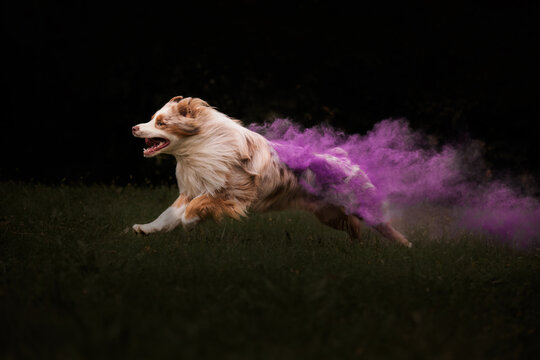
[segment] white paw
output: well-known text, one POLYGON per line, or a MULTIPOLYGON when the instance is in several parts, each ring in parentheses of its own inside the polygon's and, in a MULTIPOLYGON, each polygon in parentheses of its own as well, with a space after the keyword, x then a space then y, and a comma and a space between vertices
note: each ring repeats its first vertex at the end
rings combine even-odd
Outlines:
POLYGON ((149 234, 152 232, 148 227, 147 225, 136 224, 132 226, 132 227, 135 233, 145 235, 149 234))

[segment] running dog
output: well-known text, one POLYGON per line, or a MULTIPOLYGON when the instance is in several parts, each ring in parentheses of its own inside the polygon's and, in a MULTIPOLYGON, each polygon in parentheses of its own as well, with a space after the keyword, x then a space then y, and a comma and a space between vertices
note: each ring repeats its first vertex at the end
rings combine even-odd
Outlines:
MULTIPOLYGON (((180 193, 176 201, 151 223, 132 225, 135 233, 146 234, 172 230, 181 224, 186 229, 190 229, 200 222, 207 219, 221 220, 224 216, 239 219, 251 211, 261 212, 294 208, 311 212, 323 223, 339 230, 346 231, 352 239, 360 239, 363 222, 359 215, 346 212, 343 204, 327 201, 307 190, 302 184, 301 178, 283 162, 266 138, 242 126, 241 122, 221 113, 201 99, 176 96, 155 113, 149 122, 134 126, 131 131, 135 137, 144 138, 147 146, 143 151, 144 157, 152 157, 161 154, 172 154, 177 160, 176 177, 180 193)), ((385 237, 410 248, 411 243, 387 222, 382 221, 371 226, 385 237)))

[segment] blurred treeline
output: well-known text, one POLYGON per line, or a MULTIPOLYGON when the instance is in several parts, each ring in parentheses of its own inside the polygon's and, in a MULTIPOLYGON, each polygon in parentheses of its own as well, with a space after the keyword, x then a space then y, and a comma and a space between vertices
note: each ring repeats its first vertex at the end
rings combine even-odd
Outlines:
POLYGON ((336 2, 304 1, 281 4, 245 0, 241 1, 162 4, 133 3, 100 7, 90 2, 29 2, 4 4, 3 20, 7 43, 4 72, 9 92, 2 132, 8 154, 2 162, 2 178, 31 179, 42 181, 136 182, 161 180, 174 183, 172 161, 142 159, 142 140, 131 138, 130 126, 145 121, 173 95, 201 97, 222 111, 247 123, 284 115, 308 126, 325 121, 346 131, 365 133, 377 122, 388 117, 406 117, 414 128, 423 130, 439 143, 458 143, 471 138, 483 140, 489 167, 537 176, 540 170, 538 133, 534 128, 539 119, 538 90, 538 5, 526 2, 504 3, 493 2, 482 5, 434 2, 344 6, 336 2))

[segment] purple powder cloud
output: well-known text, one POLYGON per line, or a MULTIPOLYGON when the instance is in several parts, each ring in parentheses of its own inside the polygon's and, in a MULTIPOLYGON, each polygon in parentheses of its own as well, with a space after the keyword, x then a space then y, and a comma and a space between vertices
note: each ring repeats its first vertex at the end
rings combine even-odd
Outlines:
POLYGON ((521 194, 511 186, 500 181, 489 181, 484 175, 486 171, 479 147, 473 143, 467 145, 438 147, 432 144, 429 137, 411 129, 405 120, 385 120, 378 123, 365 136, 348 135, 329 126, 319 126, 305 129, 290 120, 278 119, 262 125, 252 124, 248 128, 261 134, 267 138, 282 161, 300 177, 300 183, 310 192, 316 194, 329 202, 344 205, 347 212, 359 215, 370 225, 388 220, 392 212, 383 209, 399 209, 404 210, 424 204, 442 206, 453 211, 454 225, 464 230, 487 234, 519 247, 527 247, 540 242, 540 204, 537 198, 521 194))

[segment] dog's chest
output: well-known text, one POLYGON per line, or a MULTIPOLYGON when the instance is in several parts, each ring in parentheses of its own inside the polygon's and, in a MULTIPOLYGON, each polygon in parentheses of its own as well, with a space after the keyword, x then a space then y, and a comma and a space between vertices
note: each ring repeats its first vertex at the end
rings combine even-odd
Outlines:
POLYGON ((175 173, 176 173, 177 182, 180 192, 191 198, 204 194, 212 194, 225 186, 226 180, 226 174, 212 167, 201 166, 205 164, 198 164, 191 161, 178 161, 177 164, 175 173))

